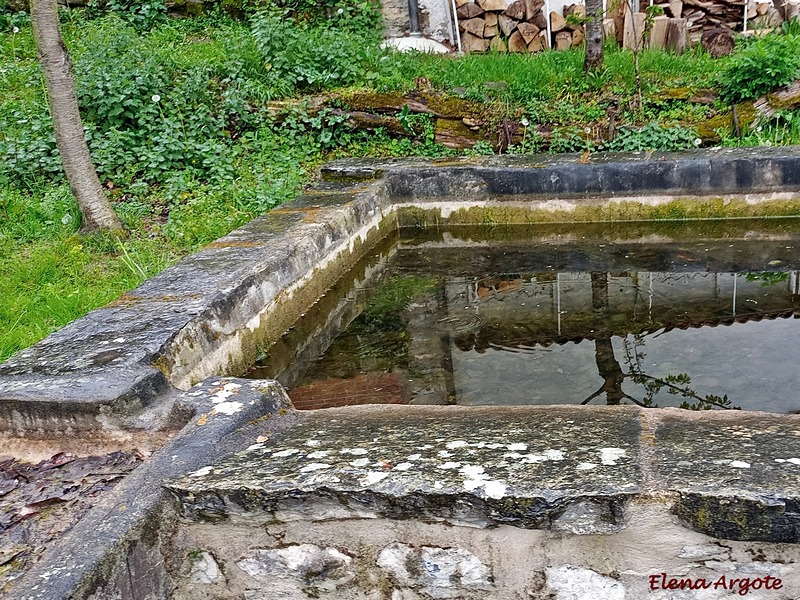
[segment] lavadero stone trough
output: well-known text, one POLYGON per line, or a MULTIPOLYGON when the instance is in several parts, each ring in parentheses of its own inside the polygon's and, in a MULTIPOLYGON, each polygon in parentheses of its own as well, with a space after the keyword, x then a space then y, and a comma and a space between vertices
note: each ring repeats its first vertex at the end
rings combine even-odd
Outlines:
MULTIPOLYGON (((597 155, 582 163, 578 156, 333 162, 322 169, 322 181, 292 202, 245 225, 0 365, 0 430, 5 440, 19 440, 123 439, 132 432, 182 426, 178 434, 103 498, 32 567, 1 590, 9 599, 285 599, 305 598, 414 600, 423 598, 574 599, 710 599, 736 596, 781 600, 800 599, 800 414, 644 409, 633 406, 359 406, 297 412, 277 381, 237 379, 256 356, 299 320, 336 281, 387 235, 399 228, 490 224, 800 217, 800 148, 755 150, 709 150, 678 154, 597 155)), ((732 227, 732 241, 748 238, 732 227)))

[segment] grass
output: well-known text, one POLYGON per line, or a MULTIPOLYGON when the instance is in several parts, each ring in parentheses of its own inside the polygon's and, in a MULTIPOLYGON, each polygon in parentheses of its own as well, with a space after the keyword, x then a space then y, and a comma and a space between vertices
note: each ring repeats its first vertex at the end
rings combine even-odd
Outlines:
MULTIPOLYGON (((74 61, 83 114, 96 164, 114 206, 131 235, 124 243, 102 236, 78 237, 79 213, 60 171, 29 21, 24 17, 0 12, 0 261, 0 361, 92 309, 107 303, 180 258, 293 197, 323 160, 344 156, 453 155, 430 139, 393 138, 384 131, 367 134, 350 130, 334 113, 310 114, 299 107, 276 121, 267 110, 268 101, 337 91, 342 80, 354 87, 383 91, 410 91, 424 78, 438 91, 487 102, 487 112, 512 116, 564 132, 557 146, 565 150, 583 146, 583 126, 604 121, 609 104, 619 105, 618 125, 690 125, 704 119, 714 107, 658 98, 659 90, 679 87, 693 93, 712 86, 729 59, 714 60, 698 49, 681 56, 647 50, 640 57, 646 103, 641 110, 630 105, 636 90, 631 53, 608 47, 603 71, 587 77, 582 74, 583 50, 532 55, 470 55, 459 58, 381 51, 369 37, 346 58, 302 66, 291 62, 291 56, 265 56, 264 52, 281 52, 253 35, 247 23, 221 17, 167 21, 140 33, 113 14, 95 18, 84 10, 69 10, 62 22, 65 40, 74 61)), ((724 137, 726 145, 800 143, 800 117, 796 111, 741 138, 724 137)), ((287 29, 296 48, 317 42, 313 29, 287 29)))

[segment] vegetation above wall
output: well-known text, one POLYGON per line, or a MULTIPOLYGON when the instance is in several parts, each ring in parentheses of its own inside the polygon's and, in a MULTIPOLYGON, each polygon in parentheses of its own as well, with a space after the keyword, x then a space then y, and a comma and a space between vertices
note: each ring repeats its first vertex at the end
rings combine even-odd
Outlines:
POLYGON ((310 2, 288 7, 299 20, 272 13, 254 13, 241 21, 218 7, 195 19, 169 19, 158 0, 134 3, 109 0, 106 10, 92 6, 62 11, 62 29, 73 60, 81 113, 94 162, 116 211, 132 234, 127 240, 76 236, 80 217, 62 176, 28 18, 0 2, 0 189, 0 360, 81 314, 116 297, 179 258, 294 196, 323 160, 344 156, 441 156, 467 153, 679 149, 704 144, 746 145, 800 143, 800 112, 795 108, 798 94, 766 97, 751 108, 739 107, 735 127, 731 103, 754 100, 798 78, 800 34, 796 23, 787 25, 783 34, 741 41, 733 55, 715 60, 698 48, 682 56, 651 49, 640 54, 644 101, 638 103, 631 53, 608 47, 603 70, 583 75, 583 49, 527 55, 484 54, 460 58, 396 53, 381 49, 376 9, 369 1, 345 4, 310 2), (748 126, 760 113, 764 118, 753 127, 748 126))

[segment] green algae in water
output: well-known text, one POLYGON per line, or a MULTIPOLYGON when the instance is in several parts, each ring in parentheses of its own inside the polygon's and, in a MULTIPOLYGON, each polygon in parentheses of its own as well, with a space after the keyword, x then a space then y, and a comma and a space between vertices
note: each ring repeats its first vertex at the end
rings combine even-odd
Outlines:
POLYGON ((456 228, 407 232, 395 244, 369 259, 377 266, 362 268, 364 276, 325 299, 326 314, 308 313, 296 328, 249 373, 257 377, 277 377, 286 386, 299 409, 351 404, 393 402, 473 405, 595 404, 798 412, 795 366, 800 350, 800 233, 795 220, 778 223, 750 221, 681 224, 456 228))

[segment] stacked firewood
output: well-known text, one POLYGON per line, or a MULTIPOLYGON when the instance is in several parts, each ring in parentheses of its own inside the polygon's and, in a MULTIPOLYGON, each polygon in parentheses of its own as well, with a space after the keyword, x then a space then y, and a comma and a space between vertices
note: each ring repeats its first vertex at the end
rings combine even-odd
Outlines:
MULTIPOLYGON (((490 50, 505 52, 538 52, 550 47, 561 49, 580 45, 584 38, 583 27, 579 24, 568 24, 564 16, 554 12, 550 14, 554 39, 548 39, 547 28, 547 16, 543 10, 545 0, 517 0, 507 5, 506 0, 456 0, 460 34, 464 49, 468 52, 483 52, 490 50)), ((573 5, 570 9, 579 14, 586 14, 583 5, 573 5)))
POLYGON ((686 19, 688 31, 688 42, 693 45, 700 42, 704 32, 722 27, 735 31, 743 31, 745 3, 748 3, 748 29, 752 30, 776 28, 787 16, 786 12, 792 9, 784 6, 792 3, 777 2, 774 6, 771 2, 760 2, 741 0, 672 0, 668 1, 661 0, 655 4, 663 8, 665 14, 669 17, 686 19))

